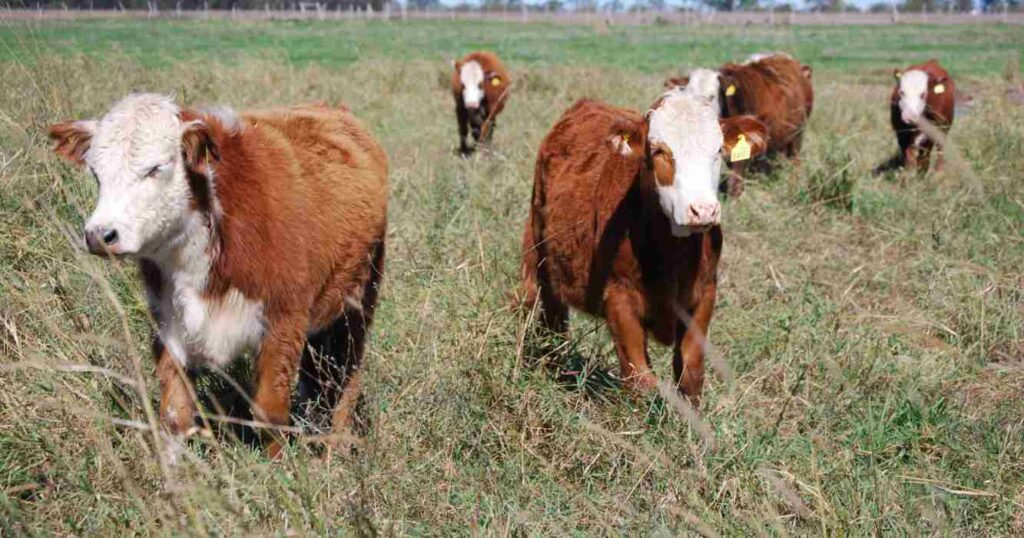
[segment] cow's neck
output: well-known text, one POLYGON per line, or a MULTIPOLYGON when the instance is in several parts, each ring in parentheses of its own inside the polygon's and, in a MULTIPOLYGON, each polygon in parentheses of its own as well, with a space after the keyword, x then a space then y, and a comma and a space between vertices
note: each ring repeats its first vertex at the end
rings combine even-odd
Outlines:
POLYGON ((185 220, 179 233, 171 239, 149 259, 159 267, 162 274, 174 290, 188 289, 201 293, 207 290, 213 259, 215 255, 214 238, 209 221, 204 214, 193 210, 185 220))

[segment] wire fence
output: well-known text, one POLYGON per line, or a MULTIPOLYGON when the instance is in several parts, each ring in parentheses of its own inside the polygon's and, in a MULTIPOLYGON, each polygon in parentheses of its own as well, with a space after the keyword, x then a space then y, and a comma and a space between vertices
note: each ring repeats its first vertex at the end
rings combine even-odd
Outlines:
POLYGON ((888 12, 838 11, 777 11, 770 9, 725 12, 690 10, 633 10, 626 12, 596 11, 550 11, 525 7, 519 10, 447 9, 442 8, 426 10, 407 9, 404 4, 395 5, 387 4, 381 9, 374 10, 370 4, 329 7, 322 3, 298 2, 293 10, 271 9, 268 3, 264 9, 209 9, 193 10, 157 8, 155 2, 149 10, 72 9, 68 8, 0 9, 0 20, 53 20, 87 18, 122 18, 137 19, 160 18, 265 20, 374 20, 393 21, 416 20, 481 20, 529 23, 534 22, 573 24, 607 24, 630 25, 663 24, 693 25, 699 24, 742 25, 858 25, 923 24, 985 24, 989 23, 1024 24, 1024 11, 1004 9, 989 13, 918 10, 910 11, 894 8, 888 12))

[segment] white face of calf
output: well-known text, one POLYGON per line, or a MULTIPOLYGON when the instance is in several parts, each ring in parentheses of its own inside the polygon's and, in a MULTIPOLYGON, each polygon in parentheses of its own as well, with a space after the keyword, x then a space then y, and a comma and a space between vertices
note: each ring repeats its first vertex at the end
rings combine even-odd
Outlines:
POLYGON ((720 77, 718 72, 713 70, 701 68, 690 71, 684 91, 695 97, 713 101, 713 107, 718 111, 719 103, 720 77))
POLYGON ((721 205, 717 196, 723 157, 737 147, 744 148, 742 160, 764 152, 767 144, 767 128, 752 116, 739 116, 720 120, 716 93, 706 93, 707 87, 695 86, 692 79, 688 88, 678 87, 664 94, 647 113, 643 122, 623 118, 613 123, 611 141, 613 148, 622 158, 642 160, 654 182, 660 207, 669 221, 673 236, 684 237, 719 224, 721 219, 721 205))
POLYGON ((469 61, 462 65, 459 74, 461 82, 463 86, 462 96, 465 107, 469 110, 475 110, 479 108, 484 97, 483 85, 484 81, 484 73, 483 69, 479 63, 475 61, 469 61))
POLYGON ((99 195, 96 207, 85 225, 86 241, 91 251, 97 254, 144 256, 152 255, 181 230, 190 208, 190 193, 182 157, 182 136, 186 126, 179 118, 179 109, 169 97, 150 94, 135 94, 122 99, 99 121, 75 122, 55 126, 50 135, 58 141, 57 152, 67 156, 69 150, 92 171, 99 185, 99 195))
POLYGON ((699 98, 678 89, 666 93, 659 105, 648 113, 648 140, 661 207, 671 222, 673 235, 684 236, 697 229, 719 224, 721 208, 717 195, 722 158, 720 152, 724 138, 718 120, 718 110, 713 101, 699 98))
POLYGON ((929 80, 927 72, 918 70, 911 70, 902 73, 899 77, 898 104, 903 122, 910 124, 915 124, 925 112, 929 80))

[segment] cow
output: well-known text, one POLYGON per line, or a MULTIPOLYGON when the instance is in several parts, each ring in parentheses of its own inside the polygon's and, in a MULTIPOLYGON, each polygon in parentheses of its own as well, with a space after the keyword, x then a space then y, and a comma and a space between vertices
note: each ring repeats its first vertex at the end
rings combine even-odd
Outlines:
POLYGON ((467 134, 471 133, 476 145, 485 144, 489 142, 494 130, 497 118, 505 106, 511 84, 511 80, 505 66, 494 53, 486 51, 470 52, 460 60, 452 61, 453 72, 451 78, 451 86, 456 106, 456 116, 459 134, 459 150, 461 155, 468 156, 475 150, 468 145, 467 134))
POLYGON ((721 205, 716 195, 723 156, 748 158, 765 153, 767 128, 751 115, 720 119, 715 101, 675 87, 662 95, 644 115, 594 100, 579 100, 559 119, 540 146, 536 163, 532 200, 523 239, 521 300, 530 309, 540 300, 540 318, 545 329, 564 336, 567 332, 569 307, 606 320, 618 355, 622 380, 627 388, 642 391, 657 385, 646 354, 648 334, 664 344, 674 346, 674 376, 677 388, 698 407, 703 385, 704 344, 716 298, 717 267, 722 248, 721 205))
POLYGON ((270 457, 279 457, 290 418, 291 392, 301 365, 300 393, 315 394, 328 409, 335 434, 347 437, 359 393, 362 359, 383 273, 388 187, 386 155, 368 131, 348 110, 312 105, 238 113, 226 108, 196 109, 179 106, 168 96, 135 93, 118 101, 100 120, 66 121, 49 129, 58 155, 89 170, 99 186, 98 203, 84 225, 86 247, 93 254, 136 261, 156 325, 154 351, 161 394, 159 409, 172 461, 180 452, 184 439, 197 431, 191 378, 200 367, 223 368, 248 351, 255 352, 255 392, 252 398, 253 417, 267 426, 262 432, 270 457), (332 344, 333 356, 316 364, 306 342, 332 344))
POLYGON ((907 168, 927 172, 932 148, 937 146, 936 170, 940 172, 944 164, 942 140, 952 126, 955 106, 955 82, 936 60, 932 59, 924 63, 911 66, 903 70, 894 69, 895 86, 890 97, 890 119, 899 147, 898 162, 907 168))
MULTIPOLYGON (((782 154, 798 163, 804 129, 813 109, 812 69, 784 53, 757 53, 740 64, 728 63, 716 70, 698 69, 681 78, 671 78, 665 83, 666 87, 699 87, 703 93, 717 94, 721 117, 726 118, 752 114, 769 128, 767 157, 782 154)), ((742 178, 748 168, 749 160, 730 165, 730 172, 725 187, 730 196, 740 196, 743 188, 742 178)))

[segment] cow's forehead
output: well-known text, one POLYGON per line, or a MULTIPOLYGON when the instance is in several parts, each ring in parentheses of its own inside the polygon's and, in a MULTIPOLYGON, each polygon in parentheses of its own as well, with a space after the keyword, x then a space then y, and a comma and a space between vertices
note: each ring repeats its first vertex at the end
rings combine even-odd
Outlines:
POLYGON ((919 94, 927 90, 928 82, 928 75, 924 71, 918 70, 910 70, 902 73, 900 77, 899 84, 901 90, 908 94, 919 94))
POLYGON ((693 155, 718 152, 722 144, 723 136, 718 121, 718 111, 713 103, 675 88, 663 95, 649 113, 649 136, 652 142, 667 144, 674 153, 693 155))
POLYGON ((686 87, 687 92, 699 97, 704 97, 710 99, 717 99, 720 85, 718 72, 710 69, 702 68, 691 70, 689 77, 689 81, 686 87))
POLYGON ((99 122, 87 158, 89 165, 99 172, 114 173, 119 170, 154 165, 156 160, 164 159, 175 150, 180 142, 181 124, 179 109, 169 97, 152 94, 134 94, 118 102, 99 122))
POLYGON ((460 79, 464 86, 472 86, 479 85, 483 82, 484 74, 483 69, 477 61, 469 61, 462 65, 460 73, 460 79))

